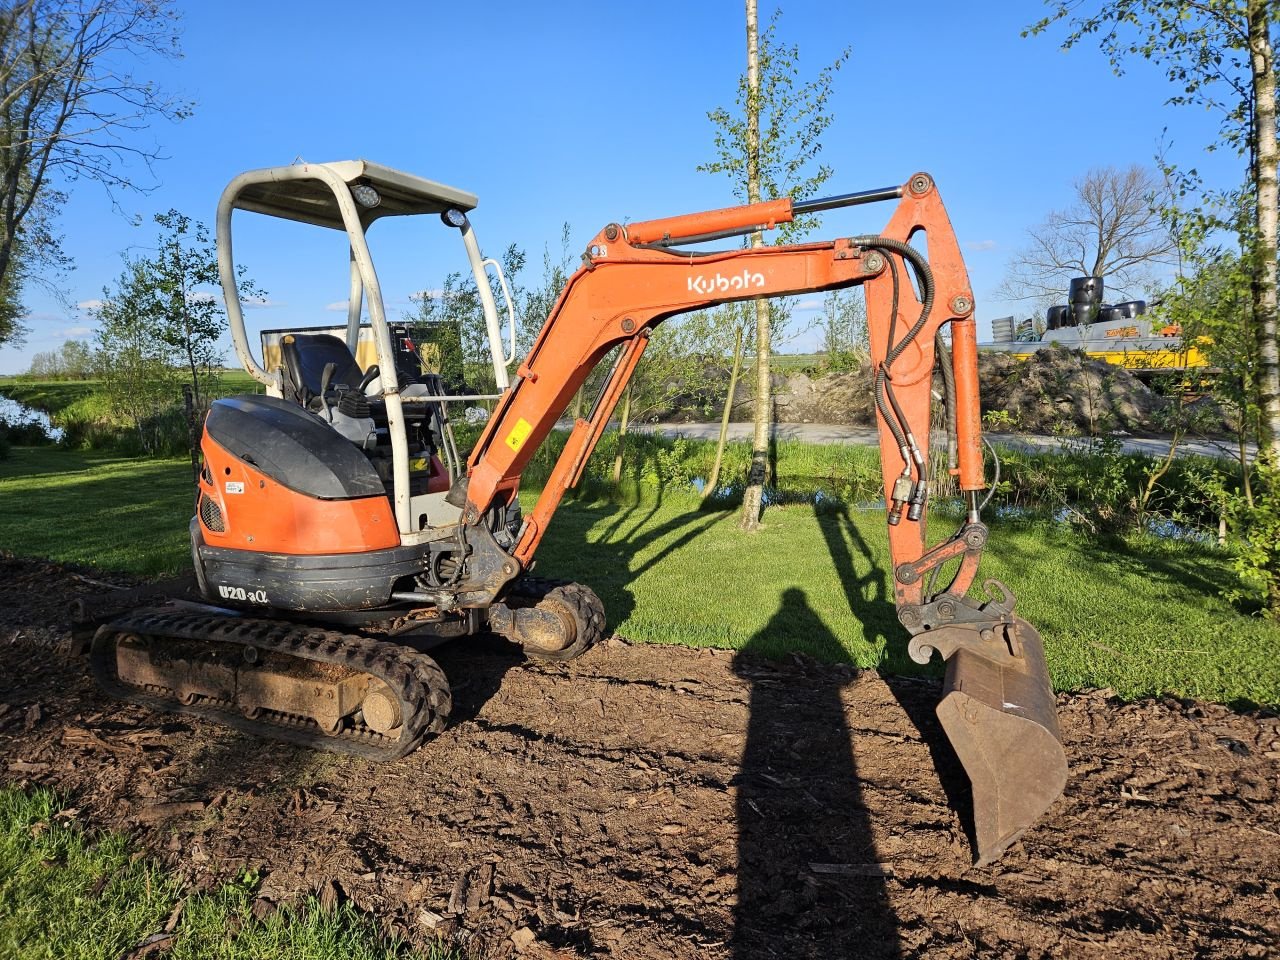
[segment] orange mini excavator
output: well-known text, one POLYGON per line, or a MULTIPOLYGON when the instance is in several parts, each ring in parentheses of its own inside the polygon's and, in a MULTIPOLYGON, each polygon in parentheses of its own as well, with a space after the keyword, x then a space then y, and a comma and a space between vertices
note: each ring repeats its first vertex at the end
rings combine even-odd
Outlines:
POLYGON ((106 691, 144 704, 214 719, 254 734, 385 760, 400 758, 446 725, 451 703, 447 679, 424 650, 442 639, 490 631, 518 643, 532 657, 567 661, 604 636, 606 611, 588 586, 526 577, 559 502, 580 477, 657 325, 674 315, 727 302, 865 286, 895 600, 912 657, 923 664, 936 652, 947 662, 939 718, 973 784, 978 863, 996 859, 1062 792, 1067 771, 1039 634, 1014 613, 1014 595, 996 580, 973 585, 988 531, 979 518, 985 479, 980 432, 974 302, 960 251, 933 179, 920 172, 898 186, 802 202, 786 199, 626 225, 611 223, 595 236, 513 378, 514 323, 508 350, 494 290, 507 287, 496 262, 483 259, 467 214, 478 201, 462 191, 362 160, 256 170, 234 178, 220 200, 217 229, 222 282, 236 353, 266 393, 216 400, 204 421, 191 548, 199 596, 86 615, 94 674, 106 691), (383 216, 435 215, 461 239, 483 303, 497 387, 492 415, 465 463, 453 438, 448 409, 475 398, 447 391, 441 376, 422 372, 388 323, 365 232, 383 216), (346 328, 333 332, 277 331, 264 339, 261 362, 250 349, 233 267, 231 225, 236 208, 345 232, 349 242, 350 296, 346 328), (708 251, 704 246, 820 211, 879 202, 897 203, 882 232, 811 243, 708 251), (967 517, 953 537, 926 545, 927 452, 935 378, 945 406, 952 471, 967 502, 967 517), (577 421, 531 513, 523 517, 517 497, 522 471, 596 366, 612 355, 612 367, 589 417, 577 421), (911 240, 924 233, 928 257, 911 240))

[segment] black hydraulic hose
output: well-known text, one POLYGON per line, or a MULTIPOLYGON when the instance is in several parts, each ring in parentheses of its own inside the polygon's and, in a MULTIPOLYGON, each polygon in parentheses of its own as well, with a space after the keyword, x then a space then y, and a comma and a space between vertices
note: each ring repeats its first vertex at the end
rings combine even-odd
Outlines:
POLYGON ((905 432, 886 401, 888 392, 886 376, 882 366, 876 373, 874 384, 874 399, 878 411, 885 421, 900 448, 907 448, 907 443, 905 432))
POLYGON ((884 366, 890 367, 927 323, 933 304, 935 292, 935 284, 931 269, 927 262, 917 250, 908 244, 894 239, 878 236, 853 237, 851 242, 858 246, 888 250, 898 254, 915 268, 924 294, 920 316, 901 341, 896 344, 890 343, 884 366))
MULTIPOLYGON (((874 380, 873 393, 876 407, 892 433, 908 464, 906 473, 909 473, 910 458, 906 455, 907 441, 904 430, 905 420, 900 421, 895 419, 886 401, 888 390, 886 366, 882 363, 877 369, 874 380)), ((899 288, 900 280, 896 264, 892 258, 888 258, 892 282, 891 308, 886 347, 886 354, 891 347, 896 330, 896 323, 899 301, 899 288)))
POLYGON ((900 505, 911 504, 906 516, 912 520, 920 520, 927 497, 927 466, 890 384, 891 366, 927 324, 932 309, 935 293, 935 285, 931 269, 921 254, 907 243, 877 235, 851 238, 851 244, 895 253, 915 269, 922 295, 920 315, 901 340, 895 343, 900 281, 896 265, 892 256, 888 257, 893 283, 893 296, 885 357, 876 372, 874 393, 877 408, 899 445, 904 461, 904 467, 899 483, 907 483, 911 487, 904 497, 895 487, 889 521, 891 525, 898 522, 900 505), (917 482, 911 483, 913 462, 919 475, 917 482))
POLYGON ((1001 463, 996 449, 984 434, 981 439, 991 454, 993 460, 994 470, 994 476, 987 493, 985 497, 977 509, 980 514, 987 506, 992 499, 1000 481, 1001 471, 1001 463))
POLYGON ((908 244, 894 239, 878 236, 854 237, 851 242, 863 247, 884 249, 898 254, 915 268, 924 295, 920 315, 901 341, 894 343, 899 297, 900 280, 896 265, 890 256, 889 261, 893 283, 893 292, 886 357, 877 371, 875 382, 876 406, 887 421, 900 448, 909 446, 909 426, 890 385, 888 379, 891 366, 924 327, 932 310, 935 288, 931 269, 919 252, 908 244), (886 398, 896 418, 891 417, 885 403, 886 398))

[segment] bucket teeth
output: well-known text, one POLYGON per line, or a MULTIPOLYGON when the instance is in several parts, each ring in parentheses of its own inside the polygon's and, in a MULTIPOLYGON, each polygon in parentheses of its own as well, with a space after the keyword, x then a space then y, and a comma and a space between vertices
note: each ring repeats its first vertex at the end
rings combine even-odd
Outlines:
POLYGON ((1056 717, 1055 704, 1044 659, 1043 642, 1037 631, 1018 617, 1010 627, 1013 656, 995 659, 982 655, 980 644, 959 645, 948 659, 944 693, 937 710, 938 717, 971 782, 978 867, 992 863, 1042 815, 1063 792, 1068 768, 1056 717))

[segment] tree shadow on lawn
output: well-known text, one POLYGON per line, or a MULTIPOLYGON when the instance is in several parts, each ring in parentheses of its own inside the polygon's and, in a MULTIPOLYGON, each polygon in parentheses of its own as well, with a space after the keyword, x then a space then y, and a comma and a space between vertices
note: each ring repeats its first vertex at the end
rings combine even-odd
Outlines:
MULTIPOLYGON (((1104 571, 1113 570, 1118 574, 1175 588, 1181 592, 1216 598, 1237 582, 1234 573, 1205 547, 1187 543, 1179 548, 1180 556, 1172 556, 1162 548, 1146 550, 1119 537, 1072 535, 1069 540, 1058 530, 1050 528, 1021 527, 1026 531, 1056 540, 1055 551, 1069 549, 1078 551, 1091 576, 1112 580, 1104 571)), ((1047 554, 1023 545, 1019 538, 1000 537, 998 530, 988 548, 1003 558, 1016 559, 1018 566, 1044 566, 1047 554)))
POLYGON ((541 560, 536 574, 580 581, 593 589, 604 603, 607 621, 610 626, 627 621, 635 608, 634 598, 628 587, 635 580, 664 560, 686 547, 728 515, 728 510, 706 511, 693 504, 690 509, 654 526, 649 526, 663 503, 660 494, 657 503, 647 508, 637 504, 621 504, 606 500, 580 501, 565 505, 557 515, 555 524, 541 548, 541 560), (635 563, 636 556, 665 538, 672 538, 642 562, 635 563), (597 539, 588 539, 588 534, 597 528, 604 532, 597 539), (642 509, 643 515, 630 522, 642 509))
POLYGON ((33 447, 15 447, 7 461, 0 462, 0 480, 16 481, 47 476, 62 476, 69 473, 86 473, 93 470, 127 465, 133 468, 130 477, 116 475, 105 479, 105 483, 118 483, 123 486, 134 483, 137 475, 161 477, 171 474, 177 477, 183 466, 187 466, 187 472, 180 475, 189 482, 190 466, 173 460, 136 457, 108 452, 71 450, 50 444, 33 447))

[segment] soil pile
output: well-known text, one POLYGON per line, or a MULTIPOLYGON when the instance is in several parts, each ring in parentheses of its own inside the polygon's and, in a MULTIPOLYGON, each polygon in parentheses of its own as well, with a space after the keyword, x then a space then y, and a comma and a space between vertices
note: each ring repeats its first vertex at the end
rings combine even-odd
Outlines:
MULTIPOLYGON (((476 956, 676 958, 819 957, 1266 957, 1280 952, 1280 723, 1275 716, 1169 699, 1120 705, 1103 690, 1058 698, 1071 770, 1066 796, 993 869, 972 869, 964 827, 965 783, 933 717, 938 682, 902 680, 801 659, 781 664, 726 652, 607 643, 569 666, 531 666, 496 641, 454 645, 437 657, 455 684, 456 719, 443 735, 401 762, 380 765, 252 740, 213 725, 108 701, 92 687, 82 659, 60 650, 66 601, 99 590, 101 575, 13 559, 0 561, 0 768, 10 780, 54 785, 71 793, 80 818, 102 827, 127 829, 197 886, 209 886, 248 866, 265 871, 258 912, 308 892, 349 900, 417 943, 444 935, 463 940, 476 956)), ((778 613, 825 628, 817 614, 792 597, 778 613)))
POLYGON ((1092 436, 1120 430, 1130 433, 1148 433, 1160 430, 1160 415, 1169 408, 1171 401, 1152 390, 1128 370, 1068 349, 1044 348, 1025 361, 1006 354, 990 353, 980 355, 980 386, 983 411, 1005 411, 1011 416, 1013 430, 1036 434, 1053 434, 1066 431, 1092 436))
MULTIPOLYGON (((1024 361, 1005 354, 983 352, 978 356, 982 412, 1003 411, 1013 419, 1008 429, 1033 434, 1074 433, 1089 436, 1118 431, 1134 434, 1162 433, 1161 417, 1170 407, 1171 401, 1125 369, 1076 351, 1046 347, 1024 361)), ((792 373, 774 375, 776 422, 817 423, 871 426, 875 424, 871 367, 867 364, 851 372, 823 374, 792 373)), ((704 386, 699 394, 680 398, 648 419, 673 422, 718 420, 728 375, 718 391, 704 386)), ((752 377, 744 377, 739 384, 732 415, 734 421, 751 421, 754 408, 752 377)), ((1229 429, 1216 407, 1201 414, 1201 428, 1213 434, 1229 429)))

